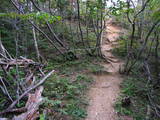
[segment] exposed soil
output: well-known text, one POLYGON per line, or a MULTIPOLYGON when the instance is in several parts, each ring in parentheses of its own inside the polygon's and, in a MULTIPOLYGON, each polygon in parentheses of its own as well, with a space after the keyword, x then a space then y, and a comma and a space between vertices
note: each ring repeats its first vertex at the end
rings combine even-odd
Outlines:
POLYGON ((109 23, 108 21, 106 30, 104 31, 102 45, 102 52, 105 57, 111 62, 109 63, 100 63, 103 65, 107 72, 104 74, 102 74, 94 75, 95 81, 91 87, 88 94, 89 98, 89 105, 87 110, 88 114, 86 120, 118 120, 118 117, 116 112, 115 111, 113 106, 120 92, 120 83, 121 83, 123 78, 122 77, 119 73, 119 68, 123 63, 120 59, 114 56, 111 51, 118 43, 117 40, 119 37, 121 32, 124 30, 119 27, 114 25, 110 22, 109 23))

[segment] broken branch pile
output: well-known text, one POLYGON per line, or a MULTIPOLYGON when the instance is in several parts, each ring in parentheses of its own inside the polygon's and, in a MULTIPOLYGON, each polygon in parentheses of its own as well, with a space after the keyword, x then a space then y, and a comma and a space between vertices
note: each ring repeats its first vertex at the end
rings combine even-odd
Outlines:
MULTIPOLYGON (((18 58, 20 59, 15 59, 9 58, 11 59, 5 58, 1 58, 0 61, 0 65, 1 69, 0 74, 0 88, 2 92, 2 93, 5 97, 7 102, 6 102, 5 106, 7 106, 5 110, 1 112, 0 111, 0 115, 5 115, 9 113, 22 113, 21 115, 15 116, 11 119, 13 120, 33 120, 37 119, 38 116, 39 118, 39 111, 38 113, 39 106, 42 102, 42 98, 41 93, 42 95, 43 87, 41 86, 45 81, 45 80, 53 74, 54 70, 51 71, 46 74, 44 73, 47 73, 42 70, 44 66, 44 65, 41 64, 33 61, 33 60, 22 57, 18 58), (19 104, 22 100, 25 101, 27 95, 28 99, 25 106, 23 107, 18 107, 17 109, 17 104, 19 104)), ((2 119, 1 117, 0 120, 2 119)))

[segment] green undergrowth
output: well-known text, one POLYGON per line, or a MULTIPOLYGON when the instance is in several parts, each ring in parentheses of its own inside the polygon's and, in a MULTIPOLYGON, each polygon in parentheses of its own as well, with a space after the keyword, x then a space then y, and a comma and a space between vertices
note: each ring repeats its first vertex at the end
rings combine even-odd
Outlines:
MULTIPOLYGON (((139 69, 135 69, 130 75, 125 77, 123 82, 121 84, 121 92, 120 96, 115 104, 115 108, 119 116, 119 119, 121 120, 125 120, 121 118, 123 117, 121 116, 129 116, 133 118, 133 120, 144 120, 146 119, 146 115, 148 111, 148 105, 150 105, 150 103, 148 99, 148 91, 150 86, 147 87, 147 79, 145 79, 145 76, 141 70, 139 69), (125 98, 129 98, 131 102, 129 105, 124 106, 123 103, 125 98)), ((159 89, 155 89, 153 93, 154 102, 158 104, 160 104, 160 98, 159 89)), ((148 117, 152 118, 149 120, 159 120, 155 114, 155 112, 151 110, 150 112, 150 116, 148 117)), ((136 67, 138 68, 138 66, 136 67)))
POLYGON ((87 115, 86 114, 85 106, 87 103, 83 95, 85 90, 92 81, 92 78, 85 75, 79 74, 77 75, 76 75, 74 79, 70 77, 60 77, 56 75, 54 75, 46 82, 44 86, 45 88, 44 95, 46 98, 45 97, 45 102, 43 106, 45 109, 49 109, 50 111, 47 116, 49 120, 51 120, 54 118, 55 120, 59 120, 59 118, 63 119, 67 119, 69 120, 74 119, 72 120, 83 118, 87 115))
POLYGON ((54 68, 58 73, 56 74, 60 75, 64 75, 68 76, 73 74, 76 73, 88 72, 89 73, 98 72, 103 69, 103 66, 99 65, 100 62, 103 61, 101 58, 95 57, 91 57, 85 56, 85 57, 71 61, 65 61, 61 59, 60 59, 56 61, 57 60, 50 60, 48 64, 46 69, 49 70, 53 69, 54 68))
POLYGON ((148 102, 147 97, 147 90, 145 85, 146 81, 142 76, 140 78, 137 74, 133 74, 130 76, 126 77, 122 83, 121 84, 121 94, 119 98, 118 97, 117 101, 115 105, 115 108, 119 115, 120 116, 126 116, 124 115, 130 116, 136 120, 141 120, 145 119, 146 115, 146 111, 148 102), (127 106, 123 106, 123 100, 129 97, 131 104, 127 106))
MULTIPOLYGON (((48 65, 47 63, 43 71, 49 71, 54 69, 56 72, 51 77, 47 79, 44 85, 44 91, 42 96, 44 97, 44 102, 40 107, 40 120, 77 120, 85 118, 87 114, 86 109, 86 107, 88 103, 86 95, 86 91, 90 85, 93 81, 93 78, 91 77, 91 73, 100 71, 104 68, 98 64, 104 60, 94 57, 89 57, 85 56, 80 59, 77 59, 73 61, 64 61, 63 58, 57 58, 53 60, 52 59, 48 60, 48 65)), ((0 109, 1 111, 5 109, 9 106, 10 102, 6 101, 7 97, 0 91, 0 109)), ((27 98, 22 100, 15 106, 18 108, 24 107, 26 103, 27 99, 27 98)), ((13 92, 15 88, 16 85, 12 84, 12 87, 6 86, 9 88, 8 91, 13 94, 13 98, 16 99, 15 97, 16 93, 13 92)), ((24 78, 24 74, 23 70, 19 69, 19 72, 20 78, 24 78)), ((9 74, 14 74, 16 73, 16 69, 14 69, 9 72, 9 74)), ((13 81, 13 78, 6 78, 10 81, 13 81)), ((3 76, 3 73, 0 69, 0 75, 3 76)), ((12 115, 10 116, 7 113, 7 117, 13 117, 12 115)))
MULTIPOLYGON (((146 85, 147 80, 146 79, 145 80, 142 71, 140 70, 141 66, 141 65, 137 64, 139 63, 138 61, 134 70, 129 76, 125 76, 123 81, 121 84, 121 93, 115 104, 115 108, 119 116, 119 119, 122 120, 123 120, 123 117, 121 116, 129 116, 133 118, 135 120, 142 120, 144 119, 146 115, 146 111, 148 102, 147 97, 147 89, 145 85, 146 85), (124 104, 123 101, 128 97, 131 102, 132 103, 126 106, 122 105, 124 104)), ((124 59, 127 54, 127 37, 122 36, 122 37, 119 38, 119 46, 112 50, 113 54, 121 58, 122 59, 124 59)))
MULTIPOLYGON (((124 79, 120 87, 121 87, 121 91, 120 95, 115 104, 115 106, 114 106, 119 116, 119 120, 124 120, 123 117, 124 116, 129 116, 133 118, 133 120, 144 120, 146 117, 147 109, 147 105, 149 105, 150 104, 148 98, 148 92, 147 81, 144 69, 142 69, 142 63, 141 59, 139 59, 132 70, 129 76, 124 76, 124 79), (130 98, 128 99, 132 102, 130 104, 126 105, 124 105, 124 102, 126 98, 130 98)), ((125 59, 125 57, 127 54, 126 43, 127 37, 124 37, 122 36, 119 41, 120 45, 120 46, 112 50, 113 54, 121 58, 121 59, 125 59)), ((155 95, 154 96, 155 101, 156 99, 156 103, 159 103, 159 101, 157 101, 160 97, 158 97, 159 93, 160 92, 156 92, 160 89, 154 91, 155 95)), ((154 112, 153 112, 150 117, 153 119, 151 120, 159 120, 159 119, 155 117, 154 112)), ((138 44, 136 47, 136 43, 134 43, 134 48, 137 48, 138 44)), ((149 87, 151 87, 150 85, 149 87)))
POLYGON ((73 61, 53 61, 55 62, 50 61, 46 70, 56 69, 56 72, 52 77, 48 79, 44 85, 45 89, 44 90, 43 96, 45 97, 45 101, 43 105, 41 107, 41 119, 44 119, 43 111, 47 109, 47 112, 46 119, 51 120, 77 120, 85 118, 87 114, 86 109, 87 104, 88 106, 88 102, 86 97, 86 93, 85 93, 87 89, 93 81, 93 78, 92 78, 90 73, 99 71, 104 68, 97 63, 102 60, 97 58, 91 57, 86 57, 81 59, 73 61))
MULTIPOLYGON (((118 46, 115 47, 112 51, 112 53, 116 56, 121 57, 119 58, 124 59, 127 55, 127 51, 128 47, 126 47, 130 45, 130 43, 129 36, 127 35, 123 35, 119 37, 121 38, 118 39, 118 46)), ((139 50, 140 44, 138 42, 134 41, 133 44, 134 51, 136 54, 139 50)))

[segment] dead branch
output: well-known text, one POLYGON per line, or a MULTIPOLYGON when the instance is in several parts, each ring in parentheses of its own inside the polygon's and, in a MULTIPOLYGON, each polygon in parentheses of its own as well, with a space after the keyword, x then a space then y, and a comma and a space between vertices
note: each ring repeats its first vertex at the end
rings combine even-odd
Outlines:
POLYGON ((54 72, 54 70, 53 70, 50 72, 39 81, 41 82, 39 82, 35 85, 30 87, 29 89, 28 87, 28 91, 27 89, 23 94, 18 97, 20 98, 18 98, 5 110, 1 112, 0 111, 0 115, 10 112, 15 106, 18 102, 19 101, 30 92, 38 87, 44 83, 47 78, 51 76, 54 72))
POLYGON ((0 81, 2 82, 4 90, 5 90, 5 92, 11 101, 13 102, 13 100, 9 93, 5 84, 3 81, 3 80, 0 76, 0 81))
POLYGON ((23 120, 21 119, 26 120, 36 120, 39 116, 39 111, 38 113, 39 106, 42 102, 42 100, 43 100, 41 95, 43 90, 43 87, 41 86, 36 90, 35 94, 29 94, 28 100, 26 104, 25 108, 27 108, 27 112, 24 113, 18 116, 16 116, 11 120, 23 120))
MULTIPOLYGON (((147 96, 148 94, 148 99, 150 103, 150 107, 154 110, 156 115, 159 117, 160 117, 160 112, 159 105, 158 104, 154 102, 152 93, 153 89, 154 88, 149 88, 148 85, 152 80, 151 73, 149 66, 146 60, 144 63, 144 66, 146 70, 148 80, 147 84, 148 92, 147 96)), ((145 117, 147 118, 150 116, 148 115, 145 117)), ((147 114, 149 114, 148 112, 147 114)))

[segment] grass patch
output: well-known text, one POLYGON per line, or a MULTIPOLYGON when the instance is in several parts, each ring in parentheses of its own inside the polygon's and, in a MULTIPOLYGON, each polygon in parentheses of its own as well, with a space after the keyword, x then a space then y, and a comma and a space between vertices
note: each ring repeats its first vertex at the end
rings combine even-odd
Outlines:
POLYGON ((143 120, 145 118, 146 114, 146 108, 148 103, 147 96, 147 90, 144 85, 144 84, 146 81, 145 79, 134 76, 130 76, 126 78, 125 79, 121 85, 121 94, 116 103, 115 106, 116 111, 118 112, 120 116, 126 115, 130 116, 134 118, 134 120, 143 120), (125 97, 129 97, 131 101, 131 104, 129 106, 123 107, 122 102, 124 98, 125 100, 125 97))
POLYGON ((46 70, 54 69, 58 72, 55 74, 50 78, 46 82, 44 85, 45 89, 44 90, 43 96, 45 96, 45 102, 41 107, 42 112, 41 119, 43 119, 43 111, 47 109, 47 114, 45 119, 50 120, 60 120, 58 119, 67 120, 77 120, 85 118, 87 114, 86 109, 86 107, 88 104, 87 98, 85 98, 85 92, 91 83, 92 83, 93 79, 88 75, 85 73, 89 73, 99 71, 103 68, 99 65, 98 64, 99 59, 91 57, 86 57, 85 59, 81 59, 74 61, 70 61, 62 62, 58 61, 50 62, 46 70))
POLYGON ((54 117, 55 120, 58 120, 59 118, 59 117, 67 120, 77 120, 81 118, 83 118, 87 115, 86 112, 85 107, 87 104, 86 100, 84 98, 84 92, 87 88, 90 83, 91 85, 92 79, 92 78, 85 75, 80 74, 76 74, 74 81, 71 77, 60 77, 56 75, 52 76, 45 84, 44 86, 45 86, 44 96, 46 96, 47 97, 44 105, 42 106, 49 109, 50 109, 51 112, 49 112, 48 117, 49 120, 50 120, 54 117), (70 116, 69 117, 69 118, 66 117, 70 116))
MULTIPOLYGON (((118 113, 119 117, 120 120, 123 120, 123 117, 121 116, 129 116, 133 118, 135 120, 141 120, 145 119, 147 111, 147 105, 149 104, 147 96, 147 86, 146 88, 147 81, 145 75, 143 74, 142 65, 140 61, 138 61, 135 65, 135 66, 130 75, 125 77, 122 83, 121 84, 121 93, 115 104, 115 108, 118 113), (131 103, 130 105, 126 106, 123 105, 123 100, 128 97, 130 99, 131 103)), ((126 49, 127 41, 126 43, 127 37, 121 37, 119 41, 120 46, 112 50, 113 54, 123 59, 124 59, 127 54, 127 47, 126 49)), ((156 120, 158 119, 154 119, 152 120, 156 120)), ((135 46, 137 45, 135 44, 134 44, 135 46)))
POLYGON ((99 65, 99 62, 103 61, 103 60, 99 58, 84 56, 86 57, 77 60, 71 61, 62 61, 64 60, 56 61, 50 61, 48 67, 45 69, 49 70, 53 69, 53 68, 58 71, 58 74, 61 75, 71 75, 75 73, 90 72, 95 72, 99 71, 103 69, 103 66, 99 65))
MULTIPOLYGON (((143 73, 139 71, 138 73, 136 70, 136 68, 129 77, 128 75, 122 83, 121 86, 121 94, 119 98, 118 97, 117 101, 115 105, 115 108, 119 115, 120 116, 128 115, 129 116, 133 117, 134 120, 142 120, 146 118, 147 109, 147 105, 149 105, 150 104, 147 96, 148 90, 147 86, 146 88, 147 81, 143 73), (122 102, 125 97, 129 97, 131 101, 131 104, 128 106, 126 106, 124 107, 122 102)), ((152 116, 153 117, 149 116, 153 119, 151 120, 158 120, 160 119, 156 117, 153 111, 152 116)), ((154 97, 155 97, 157 101, 158 98, 160 98, 156 95, 160 92, 156 92, 154 97)), ((159 103, 158 101, 155 103, 159 103)))

